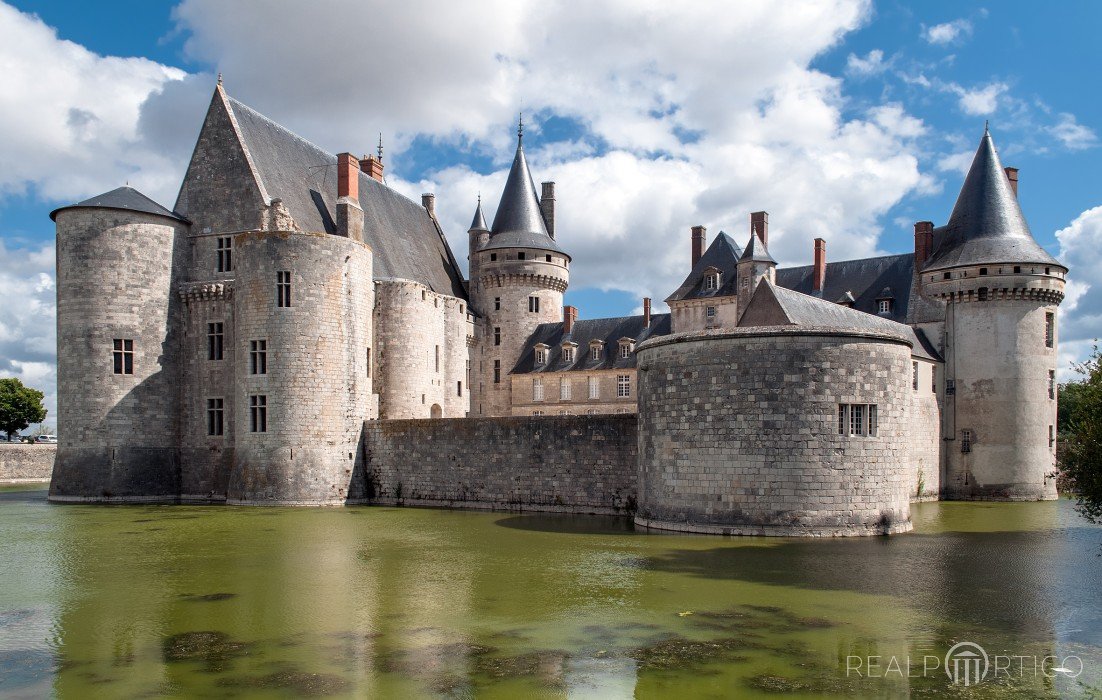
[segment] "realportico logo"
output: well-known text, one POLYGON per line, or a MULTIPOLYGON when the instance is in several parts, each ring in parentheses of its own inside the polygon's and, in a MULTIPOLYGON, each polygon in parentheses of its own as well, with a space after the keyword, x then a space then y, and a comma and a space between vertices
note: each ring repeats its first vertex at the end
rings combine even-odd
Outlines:
POLYGON ((1063 658, 1051 655, 1042 657, 1025 655, 989 655, 981 645, 968 641, 962 641, 952 646, 943 657, 928 655, 921 657, 920 663, 908 656, 860 656, 850 655, 846 657, 846 677, 856 676, 863 678, 915 678, 928 677, 941 669, 954 685, 973 686, 989 679, 1038 677, 1053 678, 1060 676, 1075 678, 1082 674, 1084 667, 1081 658, 1072 654, 1063 658))

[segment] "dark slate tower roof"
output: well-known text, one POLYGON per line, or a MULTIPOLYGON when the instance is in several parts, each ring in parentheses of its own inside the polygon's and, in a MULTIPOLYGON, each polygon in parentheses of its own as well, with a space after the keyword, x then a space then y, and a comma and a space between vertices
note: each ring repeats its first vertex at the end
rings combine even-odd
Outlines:
POLYGON ((483 212, 481 205, 481 199, 479 198, 476 210, 471 225, 468 230, 471 231, 489 231, 483 212))
POLYGON ((775 265, 776 261, 770 255, 765 244, 756 231, 751 234, 748 244, 738 262, 754 261, 755 262, 769 262, 775 265))
POLYGON ((516 153, 496 212, 491 230, 491 240, 483 249, 526 247, 565 253, 549 235, 543 217, 537 192, 523 151, 522 136, 518 130, 518 143, 516 153))
POLYGON ((938 246, 923 270, 936 270, 965 265, 1011 263, 1034 263, 1048 265, 1061 265, 1039 245, 1031 234, 998 156, 990 134, 986 128, 949 220, 945 226, 935 230, 938 246))
POLYGON ((737 264, 743 250, 722 230, 709 246, 680 286, 665 301, 667 302, 695 298, 730 296, 737 294, 737 264), (710 268, 718 269, 722 275, 719 290, 703 290, 703 280, 705 273, 710 268))
POLYGON ((164 207, 135 189, 128 186, 124 186, 71 205, 61 207, 50 212, 50 218, 55 221, 57 213, 63 210, 74 208, 100 208, 132 211, 158 215, 186 222, 186 219, 164 207))

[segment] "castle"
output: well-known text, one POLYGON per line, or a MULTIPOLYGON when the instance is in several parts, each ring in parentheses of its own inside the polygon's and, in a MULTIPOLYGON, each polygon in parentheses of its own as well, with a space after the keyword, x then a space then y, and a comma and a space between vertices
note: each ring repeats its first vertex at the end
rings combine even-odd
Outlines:
POLYGON ((522 134, 492 225, 488 226, 479 201, 469 232, 469 279, 465 279, 436 217, 431 193, 417 205, 384 184, 382 157, 327 153, 227 95, 218 83, 176 202, 169 210, 127 186, 52 212, 57 228, 58 450, 50 496, 55 501, 166 501, 305 504, 372 502, 386 494, 377 475, 388 457, 368 439, 398 419, 465 418, 467 422, 427 421, 438 437, 483 422, 523 416, 536 435, 573 423, 538 418, 569 415, 629 436, 623 489, 638 523, 657 528, 774 534, 865 534, 909 529, 909 501, 919 498, 1029 500, 1054 498, 1056 315, 1068 271, 1034 241, 1017 202, 1017 170, 1003 168, 986 129, 948 224, 916 223, 914 253, 828 263, 823 239, 815 239, 813 265, 779 270, 768 250, 768 214, 753 212, 745 247, 721 231, 709 245, 704 226, 691 228, 692 268, 667 300, 670 314, 652 314, 648 298, 641 316, 586 320, 563 302, 572 259, 556 236, 554 182, 537 191, 525 158, 522 134))

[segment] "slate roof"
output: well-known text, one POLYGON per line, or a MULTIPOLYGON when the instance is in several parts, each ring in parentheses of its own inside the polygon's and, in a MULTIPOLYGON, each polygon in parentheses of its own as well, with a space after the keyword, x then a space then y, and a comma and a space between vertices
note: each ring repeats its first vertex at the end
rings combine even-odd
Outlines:
POLYGON ((493 221, 490 240, 482 250, 518 247, 526 247, 565 253, 548 233, 533 180, 526 159, 521 140, 518 136, 517 150, 493 221))
MULTIPOLYGON (((264 189, 271 198, 281 198, 296 224, 305 231, 336 233, 335 210, 337 187, 336 157, 271 120, 235 99, 227 97, 227 103, 235 116, 243 144, 254 163, 264 189)), ((442 231, 422 206, 361 172, 359 179, 359 203, 364 212, 364 240, 373 249, 374 278, 403 278, 423 283, 436 292, 466 299, 462 275, 442 231)))
POLYGON ((668 302, 689 299, 731 296, 737 294, 737 264, 744 251, 722 230, 708 247, 698 262, 692 269, 681 285, 664 301, 668 302), (721 271, 720 286, 715 290, 705 290, 703 281, 706 269, 713 267, 721 271))
POLYGON ((755 230, 751 235, 747 245, 743 253, 739 259, 740 262, 746 261, 765 262, 776 264, 776 262, 769 253, 766 245, 755 230))
MULTIPOLYGON (((871 258, 827 263, 822 299, 830 301, 841 300, 848 291, 855 297, 853 309, 875 315, 878 310, 877 298, 882 298, 886 288, 894 297, 890 319, 900 323, 906 323, 914 270, 914 255, 909 253, 871 258)), ((776 286, 796 291, 806 295, 812 295, 812 281, 813 265, 776 269, 776 286)))
POLYGON ((671 314, 656 314, 651 317, 650 328, 643 329, 643 315, 614 318, 576 320, 570 336, 563 336, 563 322, 540 324, 528 339, 512 372, 518 374, 635 368, 636 364, 635 352, 630 353, 628 358, 620 359, 619 354, 619 340, 624 337, 633 338, 637 346, 646 339, 671 334, 671 314), (565 340, 577 343, 574 363, 568 365, 562 361, 562 344, 565 340), (605 344, 601 361, 590 360, 590 344, 591 340, 602 340, 605 344), (547 363, 537 367, 535 363, 535 346, 540 343, 549 346, 547 363))
POLYGON ((1010 263, 1031 263, 1062 266, 1035 241, 1023 216, 1017 199, 1009 183, 989 132, 986 129, 947 224, 935 230, 936 249, 923 269, 931 271, 966 265, 1010 263))
POLYGON ((185 218, 164 207, 132 187, 124 186, 71 205, 64 206, 54 210, 50 214, 51 220, 56 220, 57 213, 63 210, 74 208, 98 208, 124 210, 160 215, 181 221, 188 222, 185 218))
POLYGON ((481 205, 481 199, 479 198, 475 213, 468 231, 489 231, 483 212, 481 205))

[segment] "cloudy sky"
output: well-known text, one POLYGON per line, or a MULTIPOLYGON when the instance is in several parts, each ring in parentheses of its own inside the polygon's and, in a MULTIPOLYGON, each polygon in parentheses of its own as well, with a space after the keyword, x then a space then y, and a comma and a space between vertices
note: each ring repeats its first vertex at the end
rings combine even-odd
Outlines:
POLYGON ((514 148, 516 113, 526 114, 526 149, 536 180, 557 180, 558 238, 575 259, 568 299, 588 318, 634 312, 642 296, 665 298, 688 271, 690 225, 747 238, 749 211, 769 210, 771 251, 782 265, 809 263, 813 237, 825 237, 833 260, 912 250, 914 220, 945 222, 987 119, 1005 164, 1021 168, 1021 201, 1036 238, 1073 270, 1062 310, 1062 365, 1082 356, 1102 331, 1102 191, 1096 186, 1102 97, 1094 87, 1102 62, 1095 45, 1102 4, 920 2, 918 6, 857 0, 701 2, 685 4, 643 0, 579 3, 525 0, 462 2, 351 0, 185 0, 181 2, 16 2, 0 5, 0 311, 0 376, 16 376, 46 391, 54 412, 54 313, 52 209, 128 183, 171 207, 219 71, 230 94, 330 151, 370 152, 383 133, 388 184, 412 197, 431 190, 457 257, 465 258, 467 226, 480 191, 491 219, 514 148))

